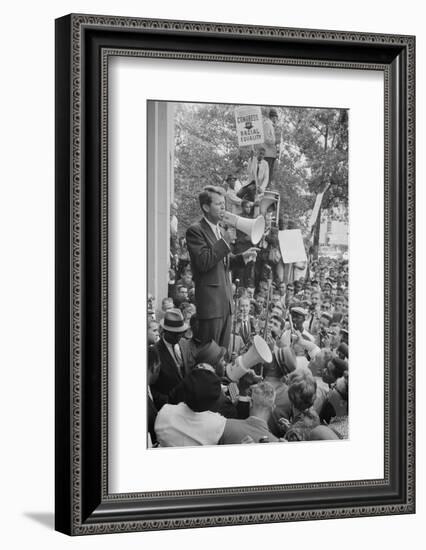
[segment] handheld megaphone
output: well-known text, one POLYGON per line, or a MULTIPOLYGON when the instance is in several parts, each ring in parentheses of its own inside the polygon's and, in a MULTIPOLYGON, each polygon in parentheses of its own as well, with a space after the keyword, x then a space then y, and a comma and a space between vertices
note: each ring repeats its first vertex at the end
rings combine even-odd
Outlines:
POLYGON ((258 335, 254 335, 253 344, 247 352, 237 358, 234 363, 227 365, 226 370, 226 374, 231 381, 236 382, 250 370, 254 365, 261 363, 270 363, 272 360, 272 354, 270 349, 265 340, 258 335))
POLYGON ((261 215, 254 219, 250 218, 241 217, 236 215, 226 211, 222 222, 238 230, 243 232, 249 236, 253 245, 258 244, 264 234, 265 228, 265 219, 261 215))

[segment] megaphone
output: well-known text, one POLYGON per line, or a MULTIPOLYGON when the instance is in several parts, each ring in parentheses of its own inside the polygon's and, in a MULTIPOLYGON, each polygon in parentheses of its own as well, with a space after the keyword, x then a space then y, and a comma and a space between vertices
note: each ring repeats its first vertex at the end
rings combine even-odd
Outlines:
POLYGON ((267 212, 269 207, 274 204, 277 205, 279 201, 281 195, 277 192, 271 191, 265 191, 262 198, 261 197, 259 208, 261 214, 265 216, 267 212))
POLYGON ((265 228, 265 219, 261 215, 254 219, 250 218, 241 217, 226 211, 222 222, 243 232, 249 236, 251 240, 253 245, 258 244, 264 234, 265 228))
POLYGON ((226 370, 226 374, 231 381, 236 382, 250 370, 254 365, 261 363, 270 363, 272 360, 272 354, 270 349, 265 340, 258 335, 254 335, 253 344, 247 352, 237 358, 234 363, 227 365, 226 370))

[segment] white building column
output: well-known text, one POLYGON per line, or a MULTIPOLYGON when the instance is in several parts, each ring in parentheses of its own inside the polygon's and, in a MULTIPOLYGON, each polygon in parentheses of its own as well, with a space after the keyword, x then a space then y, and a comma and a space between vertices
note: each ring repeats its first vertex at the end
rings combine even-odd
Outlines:
POLYGON ((170 250, 170 205, 174 197, 174 104, 168 102, 148 101, 147 106, 147 219, 148 226, 147 243, 147 290, 157 298, 157 306, 160 307, 160 300, 166 296, 168 291, 168 277, 170 250))

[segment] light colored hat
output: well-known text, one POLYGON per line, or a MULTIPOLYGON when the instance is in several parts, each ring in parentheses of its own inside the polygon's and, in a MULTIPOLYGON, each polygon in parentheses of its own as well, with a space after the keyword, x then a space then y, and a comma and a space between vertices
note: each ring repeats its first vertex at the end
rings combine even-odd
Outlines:
POLYGON ((188 324, 184 322, 183 314, 180 309, 173 308, 166 311, 164 317, 160 322, 160 326, 166 331, 179 333, 184 332, 188 329, 188 324))
POLYGON ((307 314, 307 313, 305 309, 299 306, 296 306, 291 308, 291 312, 293 315, 293 313, 305 316, 306 318, 307 314))
POLYGON ((297 369, 296 357, 293 350, 288 346, 282 347, 274 349, 274 356, 277 363, 281 370, 284 374, 288 374, 293 371, 297 369))

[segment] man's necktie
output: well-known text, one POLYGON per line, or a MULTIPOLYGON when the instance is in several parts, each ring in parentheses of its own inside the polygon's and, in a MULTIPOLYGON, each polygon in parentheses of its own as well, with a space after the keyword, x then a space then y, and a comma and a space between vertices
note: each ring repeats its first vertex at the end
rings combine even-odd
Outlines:
POLYGON ((175 344, 173 348, 176 362, 178 366, 180 372, 182 376, 183 378, 184 376, 183 362, 182 355, 179 344, 175 344))
MULTIPOLYGON (((220 228, 217 224, 216 227, 216 235, 219 241, 222 237, 222 235, 220 231, 220 228)), ((224 256, 223 261, 224 261, 225 269, 227 266, 227 256, 224 256)))
POLYGON ((247 342, 249 334, 248 328, 248 324, 247 320, 243 320, 243 336, 244 342, 247 342))

